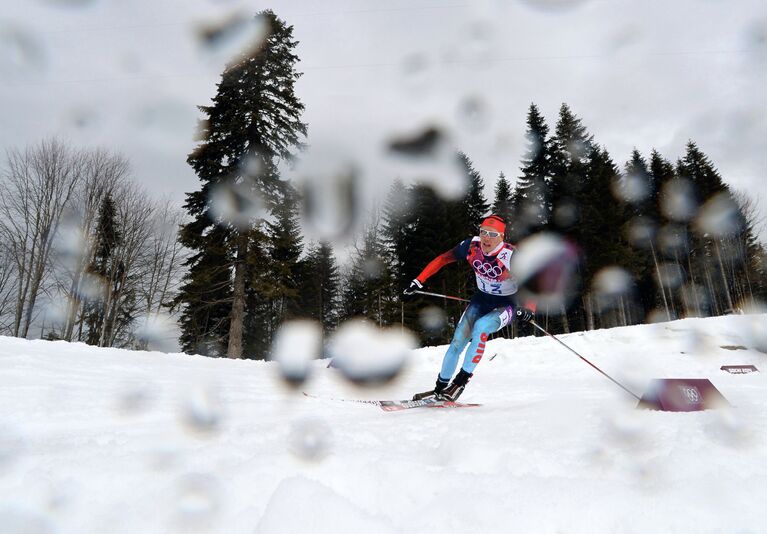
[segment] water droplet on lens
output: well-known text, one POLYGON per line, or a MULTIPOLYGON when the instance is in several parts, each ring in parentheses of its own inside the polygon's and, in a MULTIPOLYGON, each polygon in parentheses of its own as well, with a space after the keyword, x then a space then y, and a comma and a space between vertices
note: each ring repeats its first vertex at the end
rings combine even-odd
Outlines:
POLYGON ((696 229, 702 234, 717 238, 722 238, 736 234, 740 230, 741 226, 739 207, 729 193, 723 192, 712 197, 700 208, 696 222, 696 229))
POLYGON ((180 133, 187 134, 196 124, 196 119, 193 108, 179 101, 169 99, 144 104, 140 110, 135 115, 136 127, 142 131, 142 135, 151 135, 155 143, 167 141, 175 141, 180 133))
POLYGON ((192 532, 199 531, 209 532, 214 526, 221 507, 220 498, 220 482, 212 475, 199 473, 184 476, 178 480, 176 490, 176 520, 179 526, 192 532))
POLYGON ((428 335, 435 336, 440 334, 445 329, 447 317, 444 310, 436 306, 428 306, 420 311, 419 320, 421 325, 427 333, 428 335))
POLYGON ((660 231, 658 237, 658 242, 660 249, 667 257, 672 258, 687 251, 688 247, 688 239, 686 229, 681 225, 665 225, 660 231))
POLYGON ((554 221, 560 229, 567 229, 576 223, 578 219, 579 213, 578 205, 572 200, 568 198, 561 200, 554 210, 554 221))
POLYGON ((294 455, 300 459, 306 461, 319 461, 326 457, 330 450, 332 445, 332 429, 326 422, 320 419, 312 418, 305 418, 293 422, 288 439, 288 450, 294 455))
POLYGON ((222 408, 219 398, 217 389, 211 386, 195 386, 184 392, 179 411, 179 417, 184 428, 190 433, 198 437, 209 437, 215 434, 220 430, 222 421, 222 408))
POLYGON ((8 22, 0 21, 0 79, 11 81, 23 79, 31 75, 41 74, 46 66, 46 59, 43 46, 32 32, 8 22))
POLYGON ((321 355, 323 335, 321 325, 317 322, 305 320, 283 322, 275 336, 270 356, 271 360, 277 362, 281 378, 292 387, 297 387, 303 384, 310 375, 312 361, 316 360, 321 355))
POLYGON ((163 352, 172 352, 178 350, 177 342, 179 331, 177 322, 169 315, 165 313, 158 313, 147 316, 140 316, 135 319, 135 324, 138 326, 135 332, 137 342, 142 350, 153 350, 163 352))
POLYGON ((214 187, 211 191, 209 199, 211 214, 218 223, 225 225, 230 224, 239 229, 247 230, 254 224, 265 217, 267 212, 264 201, 251 180, 230 180, 214 187))
POLYGON ((681 286, 685 279, 684 271, 682 269, 679 264, 671 262, 659 265, 658 271, 658 275, 664 287, 674 289, 681 286))
POLYGON ((220 60, 229 61, 234 54, 243 53, 249 55, 255 55, 267 39, 271 30, 267 19, 263 16, 253 17, 246 10, 233 12, 218 20, 205 22, 197 26, 196 33, 198 41, 202 47, 216 62, 220 60))
POLYGON ((650 186, 648 177, 640 174, 631 174, 613 182, 612 190, 614 197, 625 202, 633 204, 638 204, 647 198, 650 192, 650 186))
POLYGON ((401 156, 414 157, 435 157, 441 147, 446 141, 444 133, 438 128, 433 126, 429 126, 422 130, 413 134, 399 137, 390 141, 389 146, 389 150, 393 153, 401 156))
POLYGON ((402 61, 401 70, 403 82, 403 87, 412 94, 419 96, 427 93, 432 75, 430 71, 432 66, 426 55, 418 53, 413 53, 406 56, 402 61))
POLYGON ((628 292, 631 286, 631 277, 627 271, 619 267, 607 267, 598 272, 595 276, 593 282, 594 290, 599 294, 606 296, 620 295, 628 292))
POLYGON ((6 425, 0 425, 0 476, 9 469, 22 455, 26 447, 25 441, 21 435, 11 427, 6 425))
POLYGON ((661 193, 661 209, 663 213, 667 218, 680 222, 684 222, 690 220, 694 215, 697 208, 693 188, 689 181, 682 179, 672 179, 663 186, 661 193))
POLYGON ((296 171, 298 186, 301 192, 303 224, 311 238, 322 241, 342 241, 351 237, 359 216, 360 204, 359 200, 361 180, 355 166, 344 159, 331 155, 331 151, 323 151, 319 149, 310 149, 309 153, 300 162, 296 171))
POLYGON ((524 302, 529 297, 539 302, 539 307, 548 306, 552 309, 557 309, 566 304, 573 298, 577 280, 575 275, 579 261, 576 247, 557 234, 543 232, 532 235, 520 242, 511 260, 510 271, 520 285, 520 301, 524 302))
POLYGON ((469 96, 460 101, 457 112, 459 119, 464 126, 471 131, 478 132, 487 128, 489 113, 485 102, 480 96, 469 96))
POLYGON ((646 249, 650 248, 656 233, 656 228, 653 222, 640 217, 635 217, 630 223, 628 227, 628 238, 631 245, 637 248, 646 249))
POLYGON ((339 369, 344 377, 356 384, 363 385, 373 385, 384 384, 394 379, 403 368, 416 345, 414 337, 407 331, 403 332, 398 328, 376 328, 363 320, 355 319, 342 324, 329 340, 328 351, 333 358, 333 365, 339 369))

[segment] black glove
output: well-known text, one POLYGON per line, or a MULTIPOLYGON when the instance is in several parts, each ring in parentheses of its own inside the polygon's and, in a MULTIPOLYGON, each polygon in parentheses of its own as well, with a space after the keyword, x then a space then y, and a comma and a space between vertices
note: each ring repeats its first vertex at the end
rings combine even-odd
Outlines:
POLYGON ((423 287, 421 283, 416 279, 415 279, 410 283, 409 287, 408 287, 403 290, 403 294, 408 295, 406 296, 411 296, 416 292, 414 291, 419 290, 423 287))
POLYGON ((517 320, 524 322, 528 322, 534 320, 535 316, 534 312, 527 308, 521 307, 516 310, 516 314, 517 320))

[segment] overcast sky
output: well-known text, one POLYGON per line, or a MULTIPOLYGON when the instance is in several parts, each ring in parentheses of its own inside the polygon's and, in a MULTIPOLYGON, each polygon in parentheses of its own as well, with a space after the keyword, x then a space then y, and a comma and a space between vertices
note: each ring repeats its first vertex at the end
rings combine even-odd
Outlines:
POLYGON ((238 40, 213 48, 200 39, 199 27, 270 7, 294 28, 303 75, 296 87, 309 125, 313 167, 331 173, 353 164, 377 193, 393 178, 380 162, 382 146, 394 135, 409 134, 435 123, 451 133, 453 143, 469 155, 491 189, 500 171, 515 179, 524 149, 525 116, 531 101, 539 106, 553 130, 559 105, 566 101, 621 167, 635 146, 646 155, 654 147, 672 161, 681 156, 689 138, 714 160, 728 184, 760 199, 762 214, 767 197, 766 163, 767 4, 761 0, 549 0, 487 1, 447 0, 356 1, 120 0, 4 0, 0 18, 0 149, 23 146, 54 134, 82 146, 103 146, 125 154, 132 163, 135 179, 156 195, 182 202, 184 193, 198 188, 197 178, 184 161, 192 148, 198 105, 209 104, 224 64, 238 40))

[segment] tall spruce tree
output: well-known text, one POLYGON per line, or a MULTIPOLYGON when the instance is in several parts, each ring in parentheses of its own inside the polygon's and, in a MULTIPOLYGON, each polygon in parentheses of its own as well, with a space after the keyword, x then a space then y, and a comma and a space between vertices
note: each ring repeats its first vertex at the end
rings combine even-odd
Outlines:
POLYGON ((513 210, 513 193, 509 182, 502 171, 500 174, 494 190, 494 200, 491 209, 492 213, 502 217, 509 227, 511 226, 513 210))
POLYGON ((464 220, 460 221, 467 225, 466 231, 476 231, 480 224, 487 214, 490 207, 484 195, 484 182, 479 172, 474 168, 473 163, 465 153, 459 151, 458 158, 466 174, 469 186, 461 204, 463 208, 464 220))
POLYGON ((114 283, 119 283, 119 265, 116 265, 113 257, 115 249, 121 242, 122 236, 116 220, 116 211, 115 202, 109 192, 104 197, 99 211, 95 234, 94 256, 88 270, 94 281, 98 279, 99 294, 91 298, 86 308, 85 322, 87 329, 86 343, 93 345, 99 345, 106 322, 108 294, 113 288, 114 283))
POLYGON ((267 233, 259 228, 272 211, 290 198, 286 183, 279 179, 277 166, 280 161, 292 160, 296 151, 302 148, 308 126, 300 120, 304 107, 293 91, 300 74, 294 69, 298 59, 294 52, 297 43, 293 38, 293 29, 269 10, 257 14, 268 28, 266 37, 258 47, 243 52, 226 67, 212 105, 199 108, 206 118, 200 123, 201 142, 187 160, 202 182, 201 190, 187 194, 185 207, 192 219, 180 232, 181 242, 194 252, 187 263, 189 270, 175 304, 184 307, 181 318, 182 346, 185 351, 194 351, 201 345, 222 356, 221 343, 226 345, 226 356, 236 358, 242 357, 244 326, 247 322, 246 283, 252 256, 259 254, 269 245, 262 240, 267 233), (211 210, 211 195, 233 197, 234 214, 211 210), (264 204, 264 212, 252 212, 242 208, 247 202, 264 204))
POLYGON ((719 201, 722 209, 714 209, 720 213, 711 213, 711 209, 702 208, 697 219, 690 222, 690 252, 688 258, 689 274, 695 291, 695 283, 706 288, 703 300, 708 304, 707 309, 700 309, 699 305, 695 306, 695 312, 702 313, 720 314, 734 311, 736 300, 734 296, 744 266, 743 243, 747 242, 745 218, 731 192, 710 160, 693 141, 687 143, 685 156, 677 163, 677 172, 679 176, 691 182, 698 204, 719 201))
POLYGON ((549 221, 549 226, 560 231, 570 234, 577 239, 577 224, 579 220, 580 195, 587 178, 587 167, 593 144, 593 136, 589 133, 578 117, 574 115, 567 104, 562 104, 552 143, 552 176, 550 192, 551 217, 549 221))
POLYGON ((553 145, 548 136, 549 130, 544 118, 535 104, 531 103, 528 112, 526 137, 528 145, 527 150, 522 160, 521 174, 517 181, 513 197, 513 208, 514 218, 512 222, 512 240, 519 241, 542 226, 549 220, 551 209, 550 181, 553 175, 553 145))
POLYGON ((338 292, 340 284, 339 270, 331 247, 327 242, 322 242, 317 245, 310 246, 306 256, 300 293, 301 301, 301 313, 320 322, 325 333, 333 329, 338 325, 339 305, 339 296, 338 292))
MULTIPOLYGON (((613 195, 613 191, 618 181, 619 171, 606 149, 592 144, 588 157, 587 178, 578 195, 580 202, 579 242, 584 254, 581 273, 585 288, 591 288, 596 275, 605 268, 617 266, 631 271, 636 262, 635 254, 629 246, 625 230, 629 221, 629 212, 624 204, 617 202, 613 195)), ((619 292, 615 297, 585 294, 584 309, 587 313, 585 327, 590 329, 599 326, 613 326, 630 324, 644 317, 644 313, 638 313, 631 297, 634 287, 628 287, 625 292, 619 292), (598 310, 594 309, 592 296, 601 301, 597 303, 598 310)))
POLYGON ((344 278, 344 288, 342 296, 341 320, 345 320, 354 317, 363 317, 380 326, 388 325, 392 321, 387 311, 390 309, 389 302, 393 282, 386 260, 385 248, 376 216, 371 223, 365 228, 361 239, 355 248, 350 267, 344 278))

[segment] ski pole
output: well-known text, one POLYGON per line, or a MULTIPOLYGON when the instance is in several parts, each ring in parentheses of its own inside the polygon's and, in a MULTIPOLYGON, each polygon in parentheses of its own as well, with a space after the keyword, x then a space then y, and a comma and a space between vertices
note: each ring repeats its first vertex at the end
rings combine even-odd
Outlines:
POLYGON ((573 353, 596 370, 597 371, 617 385, 632 396, 641 401, 640 397, 621 384, 584 357, 556 337, 545 330, 534 321, 530 319, 529 323, 539 330, 559 343, 568 350, 573 353))
POLYGON ((453 300, 464 302, 469 302, 469 300, 467 299, 441 294, 423 291, 416 290, 412 292, 415 293, 424 295, 438 297, 453 300))

